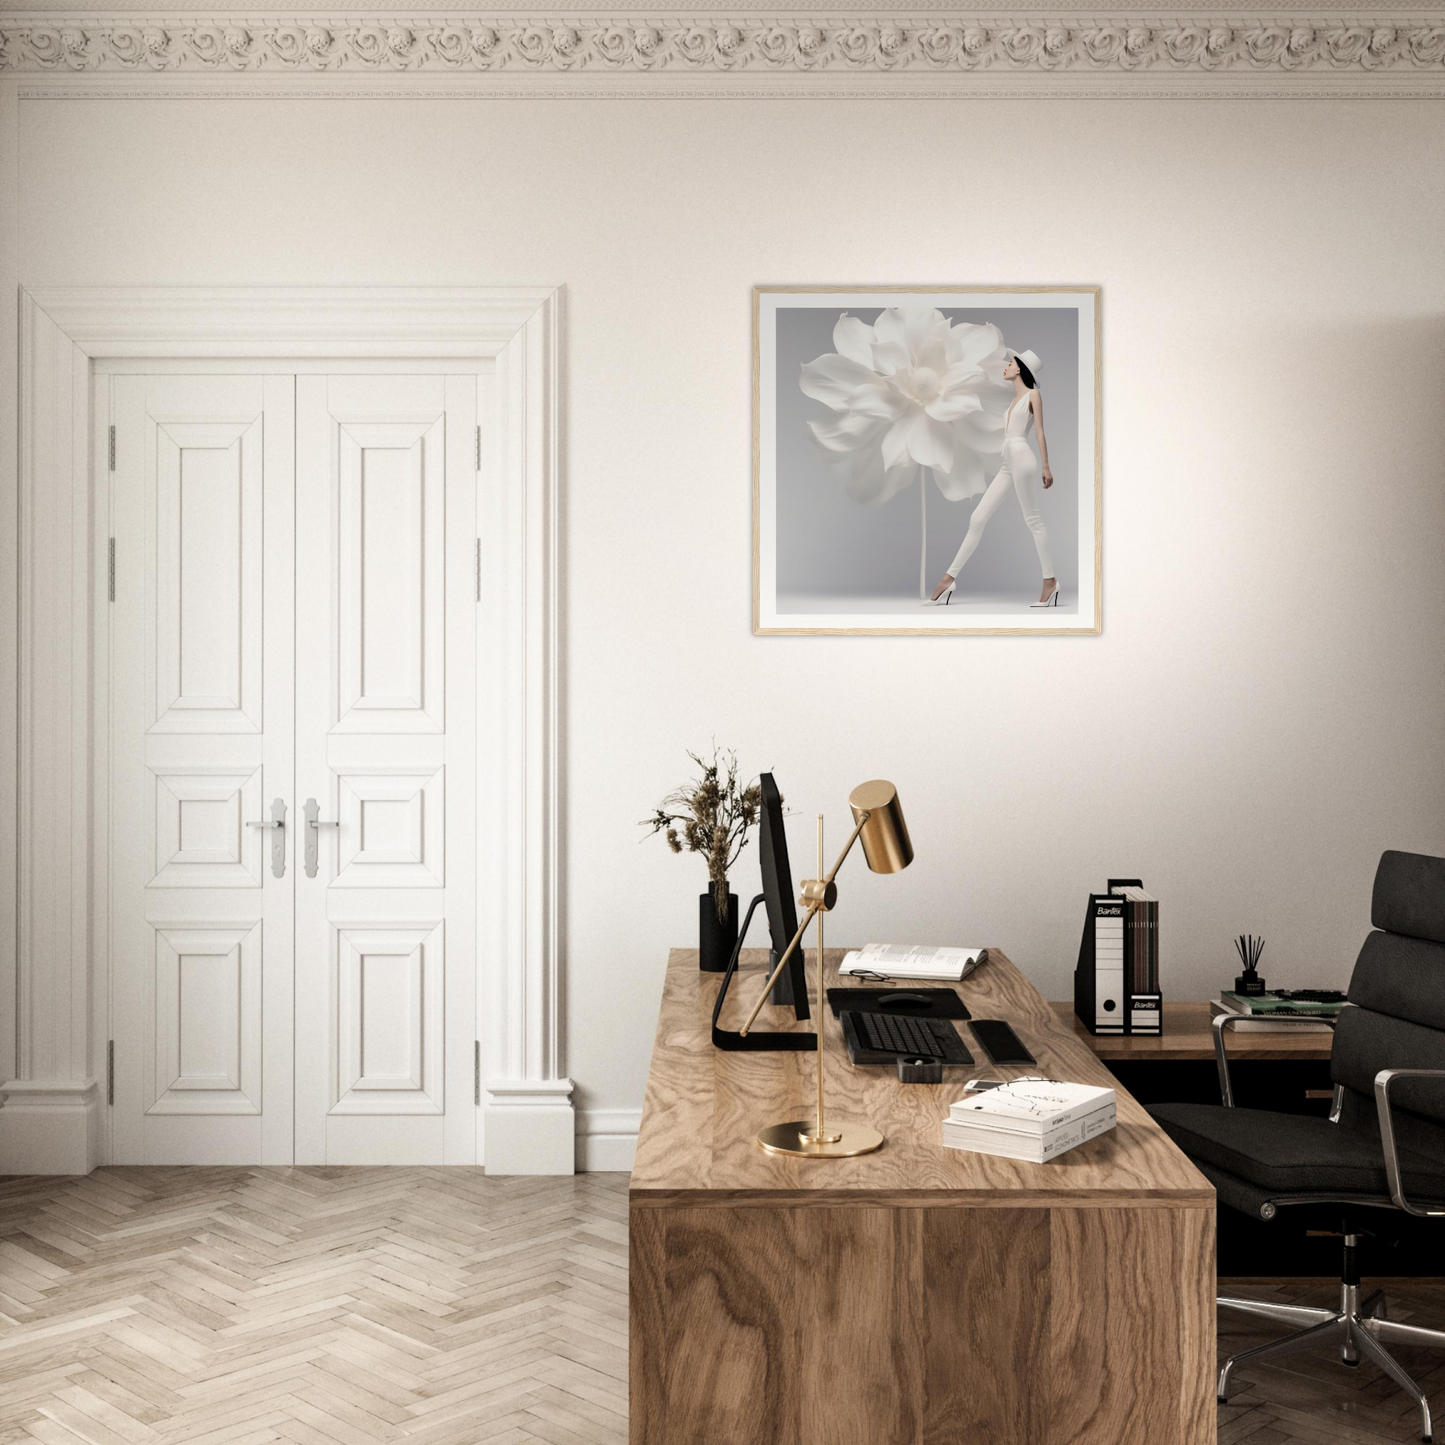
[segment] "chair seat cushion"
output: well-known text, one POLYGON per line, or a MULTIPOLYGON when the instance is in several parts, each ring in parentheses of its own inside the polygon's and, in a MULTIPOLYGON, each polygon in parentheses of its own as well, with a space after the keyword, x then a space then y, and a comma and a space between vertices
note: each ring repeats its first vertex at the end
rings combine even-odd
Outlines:
MULTIPOLYGON (((1150 1106, 1149 1111, 1185 1154, 1271 1192, 1316 1194, 1336 1191, 1389 1196, 1379 1136, 1369 1131, 1349 1128, 1318 1117, 1191 1103, 1169 1103, 1150 1106)), ((1406 1190, 1437 1198, 1445 1196, 1445 1163, 1401 1148, 1400 1162, 1406 1190)))

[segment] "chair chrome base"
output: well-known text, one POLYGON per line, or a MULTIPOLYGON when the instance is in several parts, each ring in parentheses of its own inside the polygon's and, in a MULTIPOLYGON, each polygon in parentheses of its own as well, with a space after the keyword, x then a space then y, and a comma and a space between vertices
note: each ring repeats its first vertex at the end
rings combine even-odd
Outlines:
POLYGON ((1339 1343, 1342 1363, 1353 1366, 1364 1356, 1393 1379, 1399 1388, 1415 1400, 1421 1413, 1421 1439, 1429 1443, 1432 1438, 1431 1413, 1426 1395, 1385 1348, 1385 1341, 1445 1349, 1445 1332, 1427 1329, 1388 1320, 1383 1292, 1378 1289, 1360 1300, 1358 1284, 1342 1284, 1340 1309, 1332 1310, 1219 1296, 1217 1305, 1301 1327, 1294 1333, 1228 1358, 1219 1372, 1217 1394, 1220 1403, 1225 1403, 1231 1373, 1237 1366, 1259 1362, 1316 1345, 1339 1343))

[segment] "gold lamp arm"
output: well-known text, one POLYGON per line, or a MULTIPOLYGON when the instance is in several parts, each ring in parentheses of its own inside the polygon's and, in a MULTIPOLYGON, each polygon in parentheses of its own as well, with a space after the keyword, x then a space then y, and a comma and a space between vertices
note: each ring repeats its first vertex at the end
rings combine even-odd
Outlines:
MULTIPOLYGON (((786 964, 797 949, 809 925, 817 914, 831 908, 835 899, 834 882, 837 874, 872 814, 865 811, 858 819, 854 829, 826 878, 816 881, 810 880, 804 881, 802 901, 807 903, 807 910, 797 930, 767 981, 746 1022, 739 1031, 741 1036, 747 1035, 786 964)), ((824 1002, 820 997, 818 1007, 822 1009, 824 1002)))

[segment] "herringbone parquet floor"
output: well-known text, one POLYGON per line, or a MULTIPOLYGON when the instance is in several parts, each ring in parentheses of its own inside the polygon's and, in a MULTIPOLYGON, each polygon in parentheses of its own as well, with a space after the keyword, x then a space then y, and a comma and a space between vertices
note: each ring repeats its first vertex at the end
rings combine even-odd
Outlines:
MULTIPOLYGON (((0 1445, 374 1445, 622 1445, 626 1438, 626 1175, 594 1174, 565 1179, 496 1179, 470 1169, 192 1169, 105 1169, 87 1178, 0 1180, 0 1445)), ((1323 1352, 1240 1373, 1235 1396, 1220 1412, 1219 1445, 1401 1445, 1415 1438, 1416 1412, 1371 1365, 1346 1371, 1323 1352)), ((1445 1325, 1445 1280, 1394 1282, 1389 1288, 1393 1318, 1445 1325)), ((1326 1281, 1232 1281, 1229 1291, 1313 1303, 1330 1303, 1338 1288, 1326 1281)), ((1427 1388, 1445 1422, 1445 1354, 1401 1349, 1398 1356, 1427 1388)), ((1220 1312, 1222 1354, 1268 1338, 1253 1320, 1220 1312)))
POLYGON ((0 1180, 0 1445, 266 1445, 365 1445, 386 1440, 421 1445, 619 1445, 627 1435, 626 1175, 499 1179, 471 1169, 377 1168, 117 1168, 78 1179, 0 1180))

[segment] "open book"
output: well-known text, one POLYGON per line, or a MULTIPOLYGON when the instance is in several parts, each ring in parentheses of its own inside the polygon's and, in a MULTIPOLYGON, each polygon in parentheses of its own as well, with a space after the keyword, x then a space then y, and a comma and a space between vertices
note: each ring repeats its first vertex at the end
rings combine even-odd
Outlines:
POLYGON ((841 976, 875 975, 887 978, 923 979, 944 982, 959 982, 987 959, 987 949, 973 948, 869 944, 861 950, 848 951, 839 969, 841 976))

